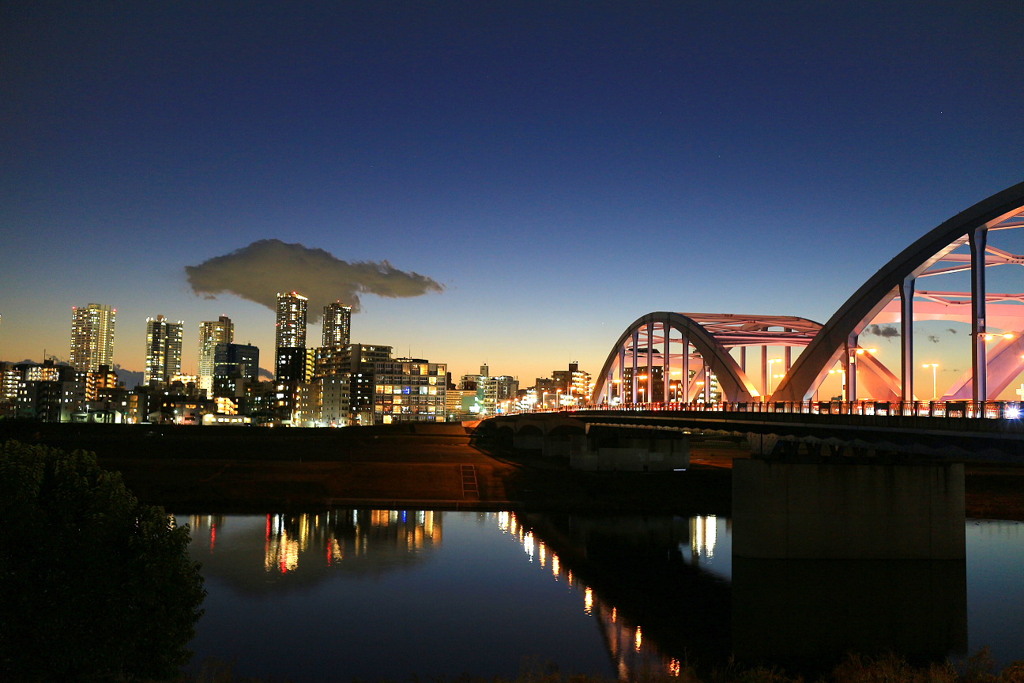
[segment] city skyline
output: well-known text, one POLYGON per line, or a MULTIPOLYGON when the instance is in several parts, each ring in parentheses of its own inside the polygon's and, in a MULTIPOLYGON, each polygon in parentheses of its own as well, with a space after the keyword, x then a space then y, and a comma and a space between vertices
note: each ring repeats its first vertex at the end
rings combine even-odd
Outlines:
MULTIPOLYGON (((135 372, 143 369, 147 317, 185 321, 182 369, 199 371, 199 323, 230 316, 237 341, 258 346, 271 373, 276 292, 309 290, 311 319, 334 299, 352 306, 352 342, 393 345, 395 353, 445 362, 456 377, 485 364, 526 384, 574 361, 596 373, 617 336, 635 318, 655 310, 796 315, 823 322, 874 272, 915 239, 964 208, 1021 180, 1024 49, 1014 33, 1024 15, 1019 2, 902 5, 793 3, 779 6, 496 2, 485 7, 404 3, 351 8, 312 2, 301 14, 276 4, 100 8, 59 2, 0 8, 2 99, 0 233, 7 237, 0 259, 0 360, 16 362, 69 354, 71 307, 97 303, 118 309, 113 362, 135 372)), ((934 354, 941 375, 961 366, 948 348, 961 337, 936 324, 934 354)), ((921 369, 920 384, 930 386, 933 370, 921 369)))

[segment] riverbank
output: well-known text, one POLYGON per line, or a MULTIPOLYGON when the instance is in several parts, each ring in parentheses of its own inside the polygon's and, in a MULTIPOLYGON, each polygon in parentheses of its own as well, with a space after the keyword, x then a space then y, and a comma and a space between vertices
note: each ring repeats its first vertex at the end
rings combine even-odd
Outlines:
MULTIPOLYGON (((339 507, 522 510, 625 511, 680 514, 728 514, 731 509, 731 470, 733 460, 750 456, 737 442, 693 441, 690 467, 686 472, 645 473, 625 472, 588 473, 568 470, 566 462, 521 452, 484 450, 459 424, 423 424, 341 429, 262 429, 243 427, 174 427, 0 423, 0 439, 15 439, 69 450, 82 449, 94 452, 103 468, 120 471, 126 483, 142 501, 178 511, 229 512, 311 510, 339 507)), ((1024 467, 1002 463, 967 463, 965 507, 970 518, 1024 520, 1024 467)))

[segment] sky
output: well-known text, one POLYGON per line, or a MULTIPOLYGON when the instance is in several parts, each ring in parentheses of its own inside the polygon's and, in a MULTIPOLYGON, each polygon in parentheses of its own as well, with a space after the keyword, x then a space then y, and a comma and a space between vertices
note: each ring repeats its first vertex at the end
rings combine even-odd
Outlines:
MULTIPOLYGON (((143 368, 146 317, 185 321, 184 372, 197 372, 199 322, 227 315, 235 322, 236 341, 260 346, 262 367, 272 366, 275 294, 293 289, 310 296, 312 318, 328 300, 353 304, 352 341, 393 346, 396 353, 446 363, 456 377, 488 363, 491 373, 517 376, 524 387, 573 361, 595 374, 628 323, 652 311, 797 315, 823 322, 871 275, 910 243, 954 214, 1024 179, 1024 2, 994 2, 509 1, 421 2, 42 2, 0 3, 0 360, 17 361, 69 355, 71 307, 100 302, 117 308, 115 363, 133 371, 143 368)), ((309 344, 319 344, 319 325, 310 325, 309 344)))

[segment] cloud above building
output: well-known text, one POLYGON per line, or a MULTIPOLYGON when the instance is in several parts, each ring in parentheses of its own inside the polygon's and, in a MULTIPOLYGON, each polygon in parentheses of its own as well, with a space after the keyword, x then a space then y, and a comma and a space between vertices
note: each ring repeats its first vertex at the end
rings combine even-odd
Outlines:
POLYGON ((358 312, 361 295, 370 294, 390 298, 413 297, 444 290, 444 286, 431 278, 418 273, 399 270, 386 261, 376 262, 347 262, 322 249, 312 248, 296 243, 286 243, 276 239, 260 240, 227 254, 211 258, 197 265, 185 267, 186 276, 194 293, 212 299, 222 294, 232 294, 275 310, 277 293, 295 291, 309 299, 308 317, 312 323, 318 320, 325 305, 331 302, 340 301, 358 312))

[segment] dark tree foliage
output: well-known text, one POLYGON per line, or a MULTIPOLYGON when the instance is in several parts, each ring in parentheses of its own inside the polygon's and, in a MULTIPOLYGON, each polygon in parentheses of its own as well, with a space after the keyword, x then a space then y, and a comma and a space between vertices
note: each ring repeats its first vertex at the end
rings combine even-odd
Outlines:
POLYGON ((92 453, 77 451, 73 453, 10 441, 0 444, 0 679, 21 681, 166 679, 174 676, 191 655, 188 648, 205 594, 198 565, 188 556, 189 528, 173 526, 161 508, 141 505, 122 482, 120 474, 102 471, 92 453))

